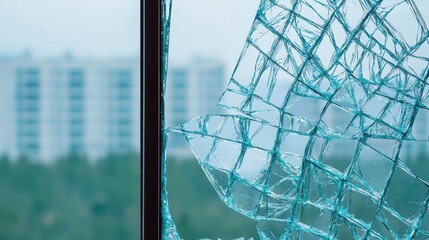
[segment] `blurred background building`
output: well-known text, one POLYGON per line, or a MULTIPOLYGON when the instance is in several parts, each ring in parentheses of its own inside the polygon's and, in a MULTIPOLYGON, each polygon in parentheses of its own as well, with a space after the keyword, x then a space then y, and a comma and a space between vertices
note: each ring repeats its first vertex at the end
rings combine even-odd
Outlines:
MULTIPOLYGON (((185 121, 203 114, 223 113, 224 109, 217 106, 219 100, 226 87, 227 77, 225 71, 225 65, 221 59, 204 57, 193 57, 190 61, 180 64, 171 63, 169 67, 167 84, 166 111, 166 125, 172 127, 177 126, 185 121)), ((189 155, 190 152, 182 136, 175 134, 171 134, 168 147, 172 154, 177 155, 189 155)))
POLYGON ((70 154, 84 154, 93 159, 99 158, 109 153, 138 152, 140 148, 140 65, 139 58, 106 59, 88 58, 74 58, 69 54, 56 58, 34 58, 29 54, 17 57, 4 57, 0 59, 0 111, 3 115, 0 119, 0 152, 13 158, 23 156, 44 161, 48 161, 70 154))

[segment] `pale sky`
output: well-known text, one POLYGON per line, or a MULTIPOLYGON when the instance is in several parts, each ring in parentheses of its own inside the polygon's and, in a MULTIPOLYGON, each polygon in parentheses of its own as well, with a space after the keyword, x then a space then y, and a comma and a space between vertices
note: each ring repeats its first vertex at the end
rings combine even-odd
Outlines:
POLYGON ((170 45, 170 59, 172 64, 185 63, 194 56, 199 55, 207 57, 217 57, 224 61, 227 65, 228 72, 226 76, 229 76, 243 48, 259 4, 260 0, 173 0, 170 45))
MULTIPOLYGON (((35 56, 55 56, 70 51, 79 56, 97 56, 101 57, 138 55, 140 48, 140 0, 0 0, 0 55, 13 55, 20 54, 25 50, 31 50, 35 56)), ((226 62, 229 72, 234 67, 244 44, 260 0, 173 0, 170 53, 170 62, 185 62, 194 56, 199 55, 219 58, 226 62)), ((420 9, 429 9, 429 1, 425 0, 414 0, 420 9)), ((409 24, 398 18, 396 22, 406 29, 409 24)), ((422 14, 427 18, 427 14, 422 14)))
POLYGON ((13 55, 20 54, 25 50, 31 50, 35 56, 55 56, 63 53, 67 50, 78 56, 94 56, 99 57, 122 56, 138 56, 140 49, 140 0, 0 0, 0 55, 13 55))

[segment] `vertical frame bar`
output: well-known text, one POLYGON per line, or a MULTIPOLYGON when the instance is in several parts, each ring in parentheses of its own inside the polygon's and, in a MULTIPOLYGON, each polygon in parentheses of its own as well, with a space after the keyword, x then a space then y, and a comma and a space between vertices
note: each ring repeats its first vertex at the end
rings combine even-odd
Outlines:
POLYGON ((162 135, 161 122, 162 118, 161 113, 161 98, 162 94, 161 75, 162 68, 161 49, 162 38, 161 35, 161 0, 143 0, 143 77, 144 75, 143 83, 142 102, 143 123, 142 134, 143 138, 142 145, 143 152, 142 167, 142 174, 141 183, 143 187, 142 198, 143 202, 141 211, 142 229, 142 238, 148 240, 157 239, 161 238, 162 223, 161 210, 161 170, 160 165, 161 157, 162 135))

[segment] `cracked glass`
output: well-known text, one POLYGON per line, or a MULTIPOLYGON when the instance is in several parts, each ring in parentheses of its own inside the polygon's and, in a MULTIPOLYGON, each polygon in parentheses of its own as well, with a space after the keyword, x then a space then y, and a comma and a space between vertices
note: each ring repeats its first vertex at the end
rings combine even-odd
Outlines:
MULTIPOLYGON (((203 172, 224 205, 248 219, 254 224, 257 234, 253 236, 240 235, 257 239, 429 239, 428 193, 429 179, 429 87, 427 81, 429 74, 429 32, 427 26, 429 19, 429 2, 425 0, 261 0, 247 35, 244 39, 229 81, 219 95, 218 112, 209 108, 202 108, 204 112, 186 121, 178 122, 164 128, 165 143, 177 144, 179 136, 185 139, 203 172)), ((164 83, 175 79, 174 87, 165 89, 175 95, 180 87, 189 89, 188 82, 176 79, 187 79, 204 70, 214 75, 213 62, 197 59, 197 70, 177 67, 164 72, 164 83)), ((175 225, 169 211, 167 191, 167 168, 171 159, 163 155, 163 239, 181 239, 180 230, 175 225)), ((174 11, 176 2, 164 1, 164 34, 169 37, 170 11, 168 7, 172 5, 172 28, 174 28, 174 11)), ((198 85, 195 91, 184 95, 191 101, 203 101, 211 92, 201 92, 204 88, 198 85)), ((216 79, 197 74, 196 84, 203 82, 216 84, 216 79)), ((173 103, 179 108, 178 96, 173 103)), ((185 109, 194 106, 183 103, 185 109)), ((180 112, 169 112, 167 107, 166 115, 180 112)))

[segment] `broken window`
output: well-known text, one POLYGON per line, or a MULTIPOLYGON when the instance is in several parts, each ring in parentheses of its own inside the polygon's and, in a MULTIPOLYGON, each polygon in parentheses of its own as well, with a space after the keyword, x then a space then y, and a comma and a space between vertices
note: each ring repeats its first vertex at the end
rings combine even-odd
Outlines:
MULTIPOLYGON (((165 137, 179 133, 185 138, 205 175, 224 204, 254 222, 259 239, 429 239, 429 217, 427 210, 429 199, 429 87, 427 81, 429 74, 429 32, 426 23, 429 19, 429 2, 424 0, 261 0, 243 48, 229 81, 220 97, 219 107, 228 110, 219 114, 213 113, 201 115, 164 129, 165 137)), ((169 163, 163 155, 163 239, 180 239, 180 230, 176 229, 168 207, 166 167, 169 163)), ((169 35, 170 11, 164 11, 164 34, 169 35)), ((178 78, 191 74, 192 70, 176 69, 178 78)), ((171 2, 165 1, 166 10, 171 2)))

